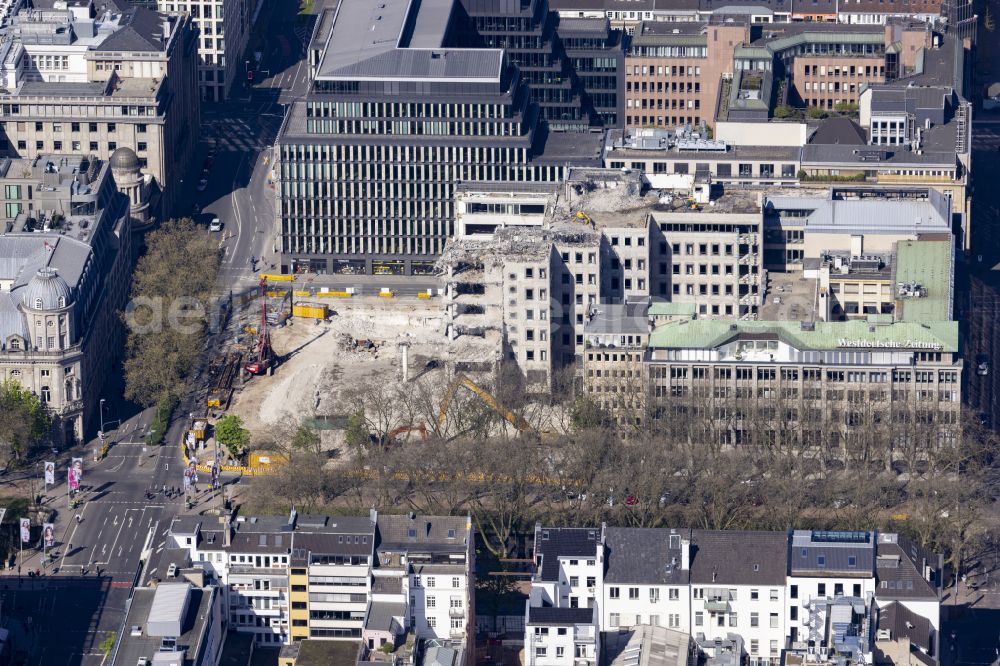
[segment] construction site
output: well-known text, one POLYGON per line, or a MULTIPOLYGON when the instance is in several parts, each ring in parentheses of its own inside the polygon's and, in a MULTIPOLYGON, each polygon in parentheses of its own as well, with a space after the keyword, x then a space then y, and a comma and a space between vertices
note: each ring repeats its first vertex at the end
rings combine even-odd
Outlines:
POLYGON ((342 450, 347 417, 364 410, 374 437, 457 435, 461 432, 448 424, 446 412, 457 402, 472 401, 495 418, 491 428, 557 433, 565 429, 562 408, 551 406, 557 383, 571 387, 584 349, 583 328, 604 301, 652 294, 654 287, 647 259, 658 230, 654 215, 687 217, 711 208, 713 213, 747 215, 759 209, 759 196, 715 197, 691 177, 674 190, 652 190, 628 170, 574 169, 564 183, 542 192, 537 186, 528 193, 477 189, 466 193, 463 233, 450 241, 435 267, 441 286, 408 298, 386 289, 364 295, 302 287, 293 276, 263 276, 259 288, 234 298, 232 318, 208 369, 210 385, 204 404, 211 413, 237 413, 255 438, 268 439, 277 428, 307 422, 319 429, 325 450, 342 450), (426 404, 416 409, 416 395, 426 404))
POLYGON ((396 412, 382 415, 386 435, 394 439, 446 432, 445 416, 452 401, 476 400, 502 417, 517 431, 530 428, 521 416, 505 409, 489 392, 498 357, 486 353, 478 363, 465 363, 470 354, 464 341, 453 345, 445 338, 441 298, 407 299, 380 296, 327 298, 321 307, 311 303, 310 310, 281 292, 289 292, 269 283, 261 300, 272 314, 262 319, 261 306, 248 298, 244 308, 237 308, 228 328, 236 334, 231 344, 221 346, 209 371, 210 385, 205 402, 211 416, 220 417, 224 412, 239 415, 252 436, 251 447, 272 442, 275 433, 302 424, 313 425, 321 436, 323 450, 342 452, 347 417, 363 408, 364 392, 369 389, 385 400, 375 408, 396 412), (259 355, 261 334, 266 335, 269 364, 264 372, 250 373, 248 359, 259 355), (424 395, 428 417, 415 418, 413 405, 396 396, 413 396, 424 395))

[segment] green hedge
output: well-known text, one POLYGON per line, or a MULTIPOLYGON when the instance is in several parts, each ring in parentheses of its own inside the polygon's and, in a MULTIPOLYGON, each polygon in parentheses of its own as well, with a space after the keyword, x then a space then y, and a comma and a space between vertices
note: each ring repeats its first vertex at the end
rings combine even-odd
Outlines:
POLYGON ((157 404, 155 415, 150 427, 150 433, 147 437, 147 443, 152 446, 162 444, 171 420, 172 414, 178 403, 177 398, 171 395, 161 397, 157 404))

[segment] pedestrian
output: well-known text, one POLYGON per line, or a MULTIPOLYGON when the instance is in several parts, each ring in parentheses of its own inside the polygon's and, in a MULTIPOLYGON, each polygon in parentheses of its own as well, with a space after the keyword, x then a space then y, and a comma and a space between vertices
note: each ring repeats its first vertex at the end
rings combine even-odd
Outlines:
POLYGON ((80 514, 79 513, 75 515, 75 519, 77 523, 78 524, 80 524, 82 522, 82 518, 80 514))
POLYGON ((41 569, 37 568, 36 569, 36 577, 40 577, 41 575, 41 569))

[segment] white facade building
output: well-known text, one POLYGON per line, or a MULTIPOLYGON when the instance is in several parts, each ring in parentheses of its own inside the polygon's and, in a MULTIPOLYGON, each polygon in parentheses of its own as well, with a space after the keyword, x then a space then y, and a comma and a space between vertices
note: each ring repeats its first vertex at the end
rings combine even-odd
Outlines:
POLYGON ((544 528, 536 525, 534 560, 536 569, 526 609, 525 650, 525 666, 560 666, 567 663, 576 666, 596 666, 599 659, 600 600, 604 584, 605 558, 605 528, 544 528))
POLYGON ((251 634, 261 644, 288 644, 301 639, 361 640, 366 651, 376 650, 388 643, 399 649, 411 634, 418 640, 430 640, 459 654, 457 664, 464 666, 472 660, 471 641, 474 615, 475 563, 472 526, 469 517, 380 516, 374 511, 367 517, 299 515, 293 510, 289 517, 256 517, 218 522, 199 516, 179 516, 169 529, 173 547, 183 549, 190 561, 223 589, 225 610, 230 629, 251 634))
MULTIPOLYGON (((894 533, 816 531, 770 532, 616 528, 535 528, 535 573, 526 610, 525 648, 528 665, 589 664, 583 638, 595 632, 629 632, 646 625, 669 628, 689 635, 701 646, 738 646, 749 666, 773 666, 810 660, 820 663, 871 663, 877 638, 881 654, 905 655, 918 652, 918 661, 934 660, 941 605, 937 588, 942 562, 894 533), (575 661, 566 661, 572 643, 575 661)), ((596 642, 593 655, 601 655, 601 641, 596 642)))
POLYGON ((157 0, 157 9, 162 12, 176 12, 189 14, 198 28, 199 36, 198 54, 199 58, 198 77, 203 101, 224 101, 229 98, 234 85, 242 87, 249 71, 254 65, 244 58, 251 27, 252 8, 250 0, 157 0))

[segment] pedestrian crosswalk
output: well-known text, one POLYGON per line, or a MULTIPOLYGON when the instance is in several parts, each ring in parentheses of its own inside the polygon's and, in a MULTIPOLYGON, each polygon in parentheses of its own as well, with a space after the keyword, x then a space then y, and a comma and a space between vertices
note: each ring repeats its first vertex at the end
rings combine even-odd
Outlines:
POLYGON ((271 148, 271 143, 264 140, 259 136, 261 128, 259 124, 252 126, 243 118, 219 118, 217 119, 208 119, 204 122, 202 130, 203 139, 215 145, 218 151, 225 152, 257 152, 271 148))

